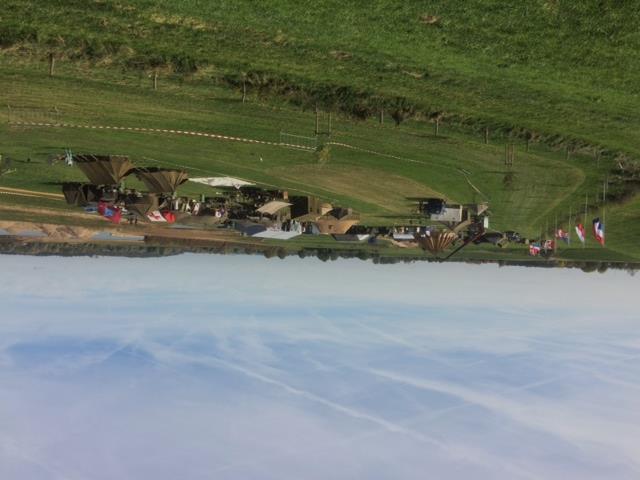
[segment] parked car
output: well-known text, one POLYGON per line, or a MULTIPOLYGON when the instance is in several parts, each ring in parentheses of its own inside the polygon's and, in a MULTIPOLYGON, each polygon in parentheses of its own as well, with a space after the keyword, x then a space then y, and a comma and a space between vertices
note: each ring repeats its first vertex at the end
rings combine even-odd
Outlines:
POLYGON ((506 237, 510 242, 517 243, 524 243, 524 240, 518 232, 512 231, 506 231, 504 233, 506 237))
POLYGON ((430 198, 423 201, 421 205, 422 213, 425 215, 440 215, 444 213, 446 207, 446 203, 444 199, 438 198, 430 198))
POLYGON ((502 248, 509 242, 505 234, 498 232, 488 232, 474 242, 475 244, 486 243, 490 243, 502 248))

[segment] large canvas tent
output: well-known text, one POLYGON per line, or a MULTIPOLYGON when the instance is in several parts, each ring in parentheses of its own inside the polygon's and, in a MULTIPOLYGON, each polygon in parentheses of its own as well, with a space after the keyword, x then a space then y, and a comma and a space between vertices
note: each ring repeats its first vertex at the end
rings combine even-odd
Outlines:
POLYGON ((126 200, 125 205, 128 211, 135 212, 141 219, 146 219, 148 214, 160 210, 165 205, 160 203, 160 200, 158 196, 154 194, 147 194, 140 197, 135 197, 126 200))
POLYGON ((441 252, 454 242, 459 237, 456 233, 449 231, 436 231, 427 236, 418 238, 418 242, 422 248, 429 251, 434 254, 441 252))
POLYGON ((122 179, 134 171, 134 167, 127 156, 111 155, 102 155, 80 154, 73 157, 74 162, 87 177, 92 184, 99 185, 118 185, 122 179))
POLYGON ((101 191, 96 185, 88 184, 84 184, 73 182, 63 183, 63 193, 67 204, 75 206, 85 206, 90 203, 99 201, 101 198, 101 191))
POLYGON ((136 170, 136 175, 145 185, 150 192, 157 193, 172 193, 176 191, 177 187, 184 183, 188 180, 188 175, 185 171, 181 170, 154 168, 144 168, 136 170))

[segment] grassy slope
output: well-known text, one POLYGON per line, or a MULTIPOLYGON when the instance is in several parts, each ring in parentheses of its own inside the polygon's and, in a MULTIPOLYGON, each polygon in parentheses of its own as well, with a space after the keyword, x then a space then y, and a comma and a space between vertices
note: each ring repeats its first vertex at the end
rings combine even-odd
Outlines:
MULTIPOLYGON (((280 130, 309 135, 313 128, 312 116, 275 103, 239 105, 236 96, 214 86, 223 74, 262 68, 300 83, 346 85, 392 97, 404 95, 426 111, 441 110, 490 124, 531 129, 548 136, 574 138, 633 155, 639 154, 640 94, 640 34, 636 28, 640 11, 634 2, 501 2, 488 0, 409 2, 318 2, 282 0, 221 2, 150 0, 41 0, 36 8, 27 0, 7 0, 5 14, 0 16, 0 73, 0 104, 60 107, 65 121, 199 130, 276 141, 280 130), (149 79, 131 69, 132 62, 151 58, 180 67, 185 58, 198 64, 197 74, 188 78, 162 71, 160 94, 147 90, 149 79), (65 53, 57 65, 58 79, 46 79, 43 60, 50 49, 65 53), (441 17, 436 27, 420 23, 423 13, 441 17)), ((569 158, 536 145, 528 155, 519 148, 512 182, 505 182, 502 138, 483 146, 479 134, 444 123, 445 138, 434 138, 428 125, 412 122, 398 129, 369 123, 352 123, 341 119, 335 124, 334 140, 403 157, 403 161, 334 147, 328 165, 319 164, 314 154, 272 147, 231 143, 196 138, 67 130, 18 130, 0 126, 0 150, 23 159, 30 155, 37 163, 61 148, 131 154, 138 163, 189 166, 192 174, 223 173, 312 193, 355 207, 377 222, 393 222, 407 210, 402 195, 436 191, 458 201, 479 200, 457 169, 469 170, 471 181, 491 199, 494 227, 533 234, 565 217, 569 207, 579 211, 586 192, 592 199, 612 162, 605 160, 597 169, 587 154, 569 158)), ((16 163, 18 172, 1 178, 0 185, 56 191, 58 181, 81 178, 77 170, 16 163)), ((638 253, 638 200, 611 210, 608 224, 609 246, 621 253, 638 253)), ((184 192, 200 191, 190 185, 184 192)))
MULTIPOLYGON (((271 146, 228 142, 203 138, 124 132, 10 127, 5 124, 7 110, 0 115, 0 140, 4 154, 15 158, 16 172, 0 178, 0 185, 46 191, 59 191, 58 181, 83 179, 79 170, 58 165, 51 167, 46 164, 46 156, 69 146, 76 152, 85 151, 130 154, 136 163, 187 166, 192 174, 229 174, 268 184, 315 194, 360 209, 372 222, 397 223, 410 210, 402 197, 408 193, 441 192, 454 200, 471 201, 479 199, 457 168, 468 170, 472 183, 491 199, 494 227, 534 234, 554 223, 556 214, 562 220, 570 205, 577 210, 586 191, 592 195, 609 165, 603 162, 599 171, 588 157, 574 156, 567 161, 562 154, 537 146, 527 154, 520 149, 511 186, 504 185, 503 145, 485 145, 456 131, 437 138, 420 123, 410 123, 399 128, 368 123, 355 123, 342 119, 336 120, 334 140, 394 155, 402 159, 396 159, 335 147, 328 162, 321 165, 314 153, 271 146), (23 163, 27 157, 33 158, 31 163, 23 163)), ((5 67, 0 74, 0 80, 6 87, 0 101, 23 105, 57 105, 65 121, 109 125, 140 126, 208 131, 266 140, 277 140, 280 127, 301 134, 309 134, 313 127, 313 118, 310 114, 268 104, 250 103, 242 105, 228 91, 207 89, 205 94, 196 86, 184 86, 169 92, 153 92, 120 79, 120 84, 62 76, 52 79, 23 67, 17 72, 5 67)), ((203 187, 186 184, 183 193, 198 193, 203 187)), ((637 246, 620 244, 621 252, 636 252, 637 246)), ((625 228, 612 222, 611 236, 625 228)), ((15 197, 3 197, 0 202, 16 202, 15 197)), ((631 216, 637 207, 634 202, 629 209, 631 216)), ((47 202, 47 207, 55 207, 57 202, 47 202)))
POLYGON ((640 154, 636 132, 640 124, 640 59, 636 54, 640 46, 638 2, 595 1, 569 2, 542 0, 530 2, 489 0, 406 2, 383 0, 360 2, 293 0, 214 2, 198 0, 92 0, 39 0, 37 10, 28 0, 7 0, 7 10, 13 13, 0 17, 0 30, 7 37, 38 43, 37 56, 54 47, 79 60, 90 57, 121 65, 150 60, 172 63, 180 70, 192 61, 200 65, 203 79, 255 68, 290 77, 296 82, 347 85, 389 96, 404 95, 427 110, 441 110, 497 125, 523 127, 551 136, 569 137, 636 155, 640 154), (426 25, 419 20, 424 13, 440 17, 437 25, 426 25))

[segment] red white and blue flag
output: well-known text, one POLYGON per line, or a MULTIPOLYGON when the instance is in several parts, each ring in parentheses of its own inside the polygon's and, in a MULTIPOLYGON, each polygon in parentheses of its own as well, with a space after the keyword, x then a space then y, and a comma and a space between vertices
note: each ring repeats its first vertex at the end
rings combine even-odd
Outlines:
POLYGON ((604 226, 598 217, 593 220, 593 232, 596 240, 604 247, 605 241, 604 226))
POLYGON ((575 227, 577 235, 581 243, 585 244, 585 230, 583 225, 581 224, 579 224, 575 227))
POLYGON ((121 210, 113 205, 109 205, 104 202, 100 202, 97 209, 99 214, 103 216, 106 219, 116 224, 120 223, 121 219, 121 210))
POLYGON ((540 254, 541 250, 541 248, 539 244, 535 243, 531 243, 529 246, 529 254, 532 256, 537 256, 540 254))

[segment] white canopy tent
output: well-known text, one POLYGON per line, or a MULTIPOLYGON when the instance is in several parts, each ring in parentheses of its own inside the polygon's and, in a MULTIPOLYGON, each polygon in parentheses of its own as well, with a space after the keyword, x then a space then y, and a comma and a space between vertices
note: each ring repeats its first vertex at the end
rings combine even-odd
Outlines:
POLYGON ((282 240, 288 240, 295 237, 301 235, 301 232, 296 231, 292 231, 274 230, 267 229, 267 230, 260 232, 251 236, 255 237, 282 240))
POLYGON ((213 187, 228 187, 239 188, 243 186, 249 186, 254 184, 244 180, 239 179, 232 177, 198 177, 196 178, 190 178, 189 181, 206 185, 213 187))

